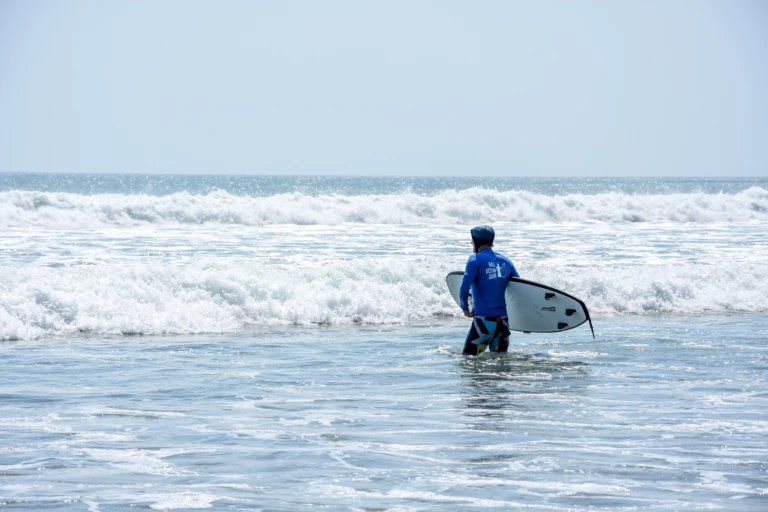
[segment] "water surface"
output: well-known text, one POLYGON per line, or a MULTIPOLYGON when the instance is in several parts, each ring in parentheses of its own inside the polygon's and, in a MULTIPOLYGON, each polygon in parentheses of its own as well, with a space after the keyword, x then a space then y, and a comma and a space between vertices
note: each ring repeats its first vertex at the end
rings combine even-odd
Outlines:
POLYGON ((595 322, 603 354, 598 358, 586 333, 573 331, 561 336, 515 335, 511 354, 494 357, 464 358, 456 354, 466 327, 464 321, 382 328, 272 329, 227 336, 100 338, 12 342, 0 346, 2 377, 0 470, 3 505, 15 510, 99 510, 212 508, 224 510, 454 510, 477 509, 598 510, 763 510, 768 502, 768 457, 767 317, 761 314, 684 318, 605 318, 595 322))

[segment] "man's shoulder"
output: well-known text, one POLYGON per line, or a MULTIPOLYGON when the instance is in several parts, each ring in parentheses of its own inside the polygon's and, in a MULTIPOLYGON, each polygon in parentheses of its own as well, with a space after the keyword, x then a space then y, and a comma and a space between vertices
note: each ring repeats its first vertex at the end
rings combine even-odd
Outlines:
POLYGON ((475 254, 470 255, 467 261, 467 265, 488 262, 492 263, 493 261, 501 259, 501 260, 512 264, 511 259, 504 255, 500 253, 490 250, 485 250, 475 254))

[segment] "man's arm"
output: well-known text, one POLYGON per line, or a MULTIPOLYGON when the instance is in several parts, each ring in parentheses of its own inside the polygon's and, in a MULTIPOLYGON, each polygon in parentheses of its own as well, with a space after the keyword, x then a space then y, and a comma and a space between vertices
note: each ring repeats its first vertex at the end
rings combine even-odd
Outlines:
POLYGON ((471 285, 474 281, 477 273, 477 263, 476 258, 473 256, 468 259, 466 266, 465 271, 460 289, 460 306, 466 316, 470 316, 468 300, 471 287, 471 285))
POLYGON ((511 276, 516 278, 520 278, 520 276, 513 263, 510 260, 511 270, 511 276))

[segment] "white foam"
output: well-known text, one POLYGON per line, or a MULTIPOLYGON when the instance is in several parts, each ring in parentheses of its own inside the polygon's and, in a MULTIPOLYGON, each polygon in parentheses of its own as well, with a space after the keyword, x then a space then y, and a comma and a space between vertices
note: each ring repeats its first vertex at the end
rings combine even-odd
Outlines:
MULTIPOLYGON (((378 499, 396 499, 402 502, 413 501, 419 504, 454 504, 472 508, 478 507, 491 508, 505 507, 517 510, 525 509, 572 510, 568 507, 561 507, 551 504, 528 503, 467 496, 463 496, 427 491, 395 490, 387 492, 360 490, 351 487, 339 485, 320 485, 312 487, 312 491, 335 499, 340 497, 365 500, 378 499)), ((431 508, 440 508, 434 506, 431 508)))
POLYGON ((545 269, 535 269, 527 278, 570 292, 585 301, 593 314, 654 314, 658 313, 687 314, 768 311, 768 277, 763 264, 744 262, 721 262, 717 265, 691 264, 681 261, 678 265, 647 268, 628 267, 584 269, 574 268, 562 268, 555 272, 545 269))
POLYGON ((109 225, 176 224, 201 224, 208 223, 253 225, 296 224, 300 225, 353 223, 390 224, 416 223, 445 224, 492 222, 538 222, 597 221, 613 223, 654 222, 690 222, 699 223, 768 220, 768 190, 756 186, 735 194, 680 193, 674 194, 637 195, 615 192, 591 195, 575 194, 551 196, 524 191, 500 191, 478 187, 461 190, 446 190, 430 196, 411 193, 348 196, 336 194, 310 195, 291 193, 263 197, 239 196, 218 189, 202 196, 183 192, 163 196, 110 194, 86 195, 60 192, 18 191, 0 192, 0 226, 16 226, 75 227, 109 225))
POLYGON ((164 458, 185 453, 192 453, 201 451, 161 449, 105 449, 85 448, 81 450, 84 455, 92 459, 108 463, 112 467, 119 468, 133 472, 164 476, 171 475, 185 475, 191 472, 177 469, 174 464, 163 460, 164 458))
POLYGON ((118 433, 96 432, 78 432, 75 438, 72 442, 86 444, 91 443, 95 441, 100 442, 124 442, 134 440, 136 436, 130 433, 118 433))
MULTIPOLYGON (((257 326, 303 326, 369 324, 399 324, 461 315, 446 288, 442 277, 453 267, 451 261, 338 260, 314 267, 277 264, 267 267, 256 263, 224 261, 200 262, 179 267, 167 264, 93 265, 55 268, 45 267, 0 268, 0 340, 37 338, 51 336, 90 334, 179 334, 232 332, 257 326)), ((687 314, 768 311, 768 275, 761 264, 735 261, 716 266, 681 263, 675 266, 655 266, 652 273, 625 267, 536 269, 525 277, 565 290, 584 300, 594 315, 639 314, 687 314)))
POLYGON ((168 417, 182 417, 186 415, 183 413, 168 411, 153 411, 135 410, 111 408, 107 408, 91 411, 91 415, 108 415, 131 416, 157 418, 168 417))
POLYGON ((148 498, 155 501, 149 508, 159 510, 192 509, 211 508, 213 502, 219 499, 217 496, 205 493, 187 492, 182 493, 172 493, 146 496, 148 498))

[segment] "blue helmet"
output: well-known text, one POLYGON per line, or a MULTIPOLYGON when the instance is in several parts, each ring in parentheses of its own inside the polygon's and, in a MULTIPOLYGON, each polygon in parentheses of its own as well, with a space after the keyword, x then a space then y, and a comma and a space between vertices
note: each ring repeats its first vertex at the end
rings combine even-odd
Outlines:
POLYGON ((492 227, 485 225, 481 225, 483 226, 478 226, 472 229, 471 232, 472 239, 479 245, 483 245, 492 244, 495 237, 495 233, 492 227))

